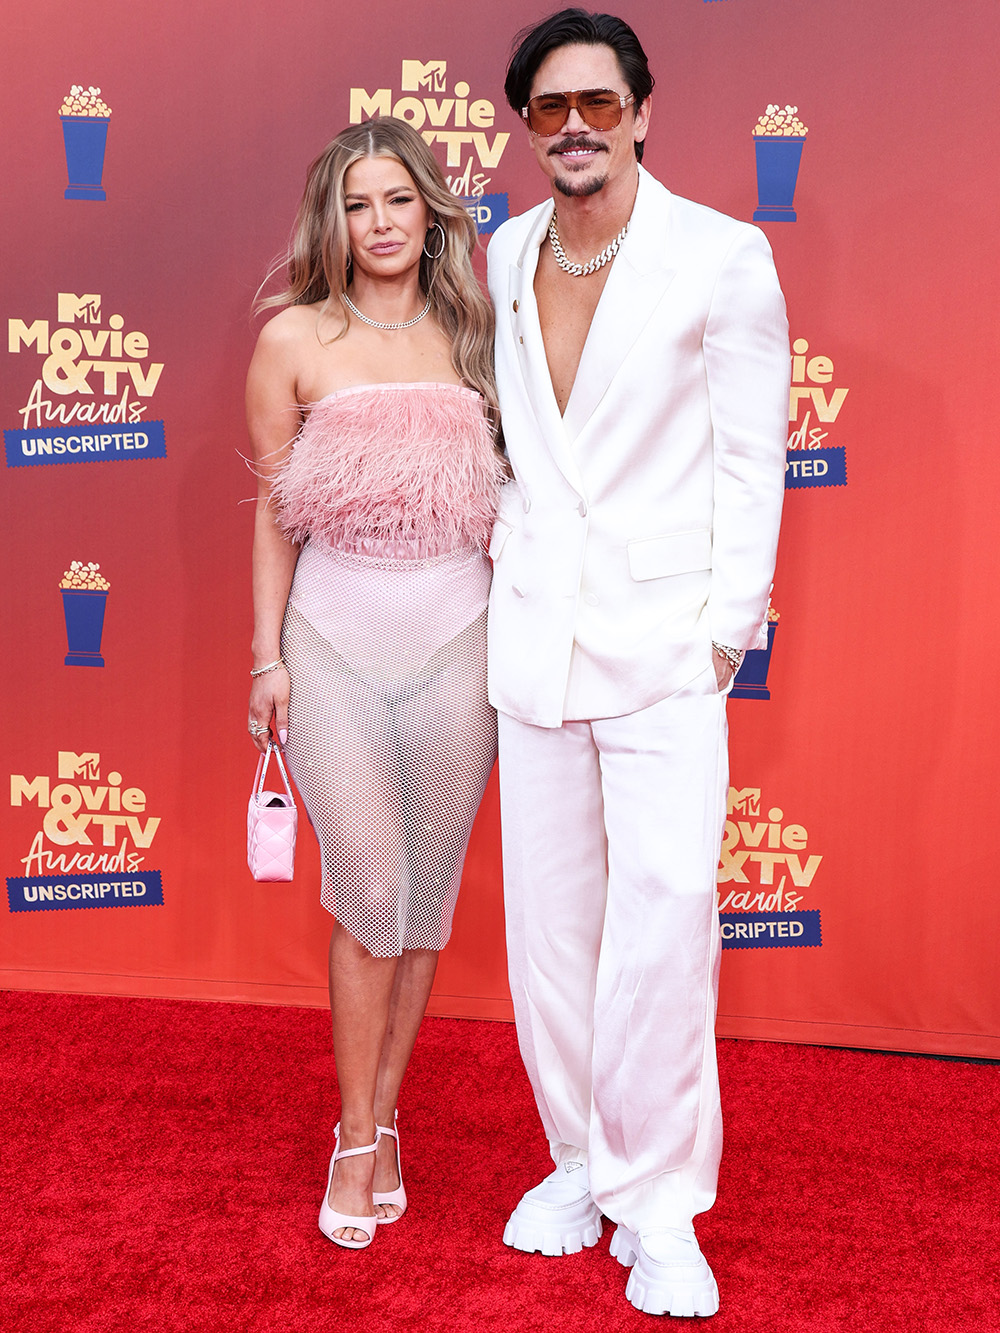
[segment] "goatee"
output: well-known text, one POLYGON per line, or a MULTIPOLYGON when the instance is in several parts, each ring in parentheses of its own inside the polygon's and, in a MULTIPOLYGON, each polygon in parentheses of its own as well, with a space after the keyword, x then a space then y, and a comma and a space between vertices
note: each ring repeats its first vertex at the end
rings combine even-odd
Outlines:
POLYGON ((566 197, 588 197, 594 195, 604 188, 610 178, 606 175, 581 181, 576 181, 571 178, 565 179, 556 176, 553 181, 555 189, 566 197))

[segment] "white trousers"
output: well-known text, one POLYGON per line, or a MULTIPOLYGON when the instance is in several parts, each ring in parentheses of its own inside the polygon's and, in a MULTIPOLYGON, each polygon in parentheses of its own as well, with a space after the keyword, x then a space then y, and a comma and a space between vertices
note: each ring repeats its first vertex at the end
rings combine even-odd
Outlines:
POLYGON ((710 670, 690 685, 652 707, 624 717, 538 728, 499 714, 503 854, 509 966, 519 1044, 554 1161, 587 1161, 593 1197, 606 1216, 635 1230, 658 1225, 685 1228, 714 1202, 722 1135, 714 1030, 721 940, 716 905, 716 876, 729 786, 725 702, 710 670))

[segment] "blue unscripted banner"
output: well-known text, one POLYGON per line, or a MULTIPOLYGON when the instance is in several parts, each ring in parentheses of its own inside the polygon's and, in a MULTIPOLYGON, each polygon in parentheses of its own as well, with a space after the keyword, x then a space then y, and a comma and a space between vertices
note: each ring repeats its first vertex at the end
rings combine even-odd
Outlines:
POLYGON ((151 421, 137 423, 108 425, 104 424, 78 426, 4 430, 7 467, 21 467, 99 461, 121 461, 166 457, 164 421, 151 421))
POLYGON ((785 485, 786 489, 813 487, 843 486, 847 485, 846 466, 846 449, 842 446, 807 450, 790 449, 786 451, 786 464, 785 485))
POLYGON ((75 875, 40 877, 6 877, 10 912, 72 910, 105 907, 126 907, 163 905, 161 871, 144 871, 130 874, 75 875))
POLYGON ((475 222, 479 234, 492 234, 509 216, 509 201, 507 193, 496 193, 463 199, 463 203, 475 222))
POLYGON ((820 911, 815 910, 761 913, 719 912, 723 949, 754 949, 788 947, 818 947, 822 946, 820 911))

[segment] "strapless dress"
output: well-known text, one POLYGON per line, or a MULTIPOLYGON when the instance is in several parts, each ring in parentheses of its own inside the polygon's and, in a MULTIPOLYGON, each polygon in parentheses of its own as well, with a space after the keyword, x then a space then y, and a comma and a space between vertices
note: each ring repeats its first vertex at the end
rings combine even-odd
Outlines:
POLYGON ((496 720, 486 695, 486 608, 492 569, 485 552, 503 473, 479 394, 459 385, 422 383, 365 385, 338 391, 310 407, 294 445, 271 487, 283 531, 302 544, 283 623, 282 653, 291 677, 287 757, 322 848, 322 903, 374 957, 398 956, 404 948, 441 949, 448 940, 471 828, 496 754, 496 720))

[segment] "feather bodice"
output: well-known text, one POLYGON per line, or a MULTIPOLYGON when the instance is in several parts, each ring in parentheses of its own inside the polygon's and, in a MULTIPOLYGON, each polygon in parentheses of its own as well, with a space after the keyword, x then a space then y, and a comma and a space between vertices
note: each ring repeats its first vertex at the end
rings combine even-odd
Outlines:
POLYGON ((336 549, 432 555, 463 546, 485 543, 494 519, 498 491, 505 478, 479 393, 461 386, 438 383, 390 383, 358 386, 338 391, 311 405, 291 451, 273 479, 272 490, 284 532, 295 541, 318 540, 336 549))

